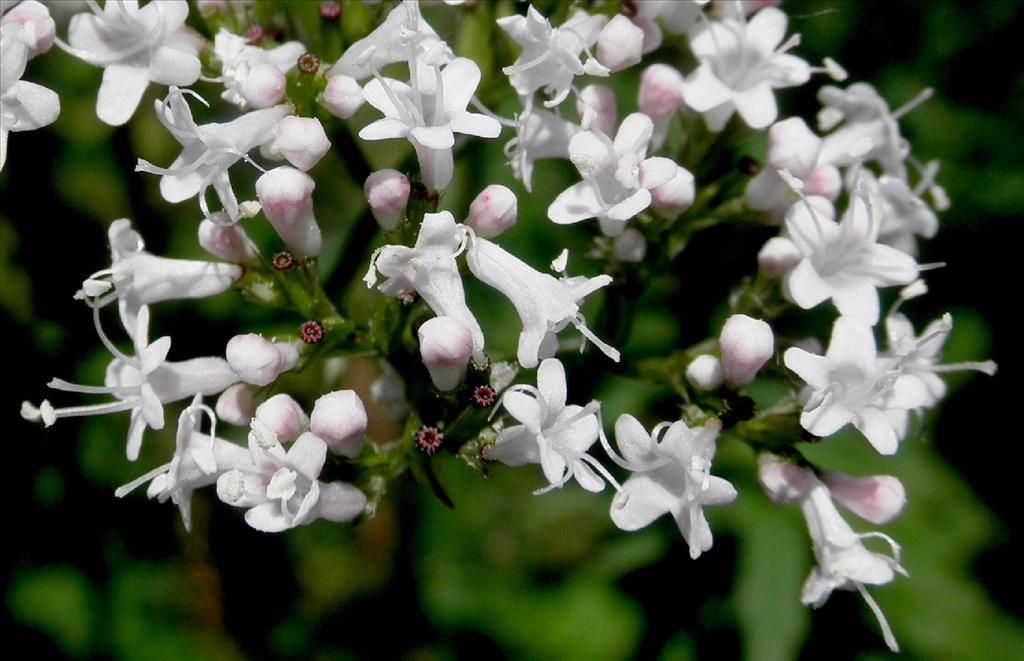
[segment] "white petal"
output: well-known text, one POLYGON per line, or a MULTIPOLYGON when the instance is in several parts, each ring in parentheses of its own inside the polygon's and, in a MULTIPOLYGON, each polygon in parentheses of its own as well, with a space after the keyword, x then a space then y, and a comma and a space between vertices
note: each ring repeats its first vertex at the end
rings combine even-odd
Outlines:
POLYGON ((135 111, 150 81, 147 69, 122 65, 111 65, 105 68, 97 99, 97 116, 104 122, 112 126, 120 126, 127 122, 135 111))
POLYGON ((543 413, 540 403, 533 397, 517 391, 510 391, 505 394, 502 401, 505 408, 516 420, 524 425, 534 433, 539 433, 542 422, 543 413))
POLYGON ((855 427, 862 432, 869 442, 881 455, 893 455, 897 451, 899 440, 891 423, 883 411, 872 408, 862 409, 854 420, 855 427))
POLYGON ((587 181, 581 181, 562 192, 550 205, 547 212, 549 219, 558 224, 569 224, 598 216, 602 212, 602 208, 594 192, 592 184, 587 181))
POLYGON ((501 124, 495 119, 481 114, 464 112, 454 117, 449 124, 451 130, 458 133, 486 138, 497 138, 501 131, 501 124))
POLYGON ((310 480, 316 480, 322 469, 326 459, 327 449, 326 442, 311 432, 303 432, 295 441, 287 453, 287 460, 297 471, 310 480))
POLYGON ((481 76, 481 72, 477 64, 468 58, 460 57, 451 61, 444 69, 441 74, 444 91, 444 109, 448 117, 457 117, 465 112, 468 104, 479 83, 481 76))
POLYGON ((169 46, 165 46, 157 50, 151 57, 147 75, 151 81, 165 85, 187 86, 195 83, 199 76, 201 67, 199 59, 195 54, 186 52, 169 46))
POLYGON ((358 135, 362 139, 370 141, 406 137, 409 133, 409 127, 399 119, 383 118, 370 123, 361 130, 358 135))
POLYGON ((831 381, 831 363, 827 358, 813 354, 797 347, 788 348, 784 355, 784 363, 786 367, 795 373, 808 384, 817 390, 823 390, 831 381))
POLYGON ((778 112, 775 98, 772 90, 767 83, 760 83, 733 96, 733 102, 737 111, 750 128, 759 129, 767 127, 777 118, 778 112))
POLYGON ((622 486, 622 490, 613 499, 610 515, 616 526, 623 530, 632 531, 645 527, 664 514, 672 511, 680 501, 659 482, 652 478, 650 474, 640 473, 632 475, 622 486))
POLYGON ((797 305, 804 309, 811 309, 832 296, 832 287, 820 277, 809 260, 804 258, 786 277, 786 284, 789 295, 797 305))
POLYGON ((245 515, 245 520, 252 528, 264 532, 280 532, 289 529, 292 525, 281 510, 280 504, 276 502, 267 502, 256 506, 248 510, 245 515))
POLYGON ((411 128, 411 136, 423 146, 429 149, 436 150, 450 149, 454 144, 454 136, 451 129, 447 126, 418 127, 411 128))

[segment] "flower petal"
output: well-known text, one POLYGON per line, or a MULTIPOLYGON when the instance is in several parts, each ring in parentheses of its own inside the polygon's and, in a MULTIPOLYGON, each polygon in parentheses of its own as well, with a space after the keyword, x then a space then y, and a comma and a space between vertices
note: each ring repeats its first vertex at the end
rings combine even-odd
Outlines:
POLYGON ((124 125, 134 113, 150 81, 147 68, 121 65, 110 65, 105 68, 97 99, 97 115, 100 120, 112 126, 124 125))

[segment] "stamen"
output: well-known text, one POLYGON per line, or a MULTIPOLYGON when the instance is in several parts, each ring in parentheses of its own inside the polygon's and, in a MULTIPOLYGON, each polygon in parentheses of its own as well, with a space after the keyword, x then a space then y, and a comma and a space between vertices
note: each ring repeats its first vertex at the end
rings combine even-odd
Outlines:
POLYGON ((934 88, 924 88, 919 94, 892 113, 892 119, 897 120, 915 109, 931 98, 934 94, 934 88))
POLYGON ((115 490, 115 497, 122 498, 129 493, 145 483, 166 472, 173 464, 169 462, 158 467, 121 486, 115 490))
POLYGON ((899 653, 899 646, 883 612, 861 583, 855 581, 854 584, 874 614, 881 628, 885 642, 893 653, 899 653))

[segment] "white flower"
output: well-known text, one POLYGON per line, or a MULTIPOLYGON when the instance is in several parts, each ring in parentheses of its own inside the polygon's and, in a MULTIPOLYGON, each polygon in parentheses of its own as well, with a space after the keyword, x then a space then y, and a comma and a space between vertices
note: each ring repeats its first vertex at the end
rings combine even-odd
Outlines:
POLYGON ((584 180, 560 193, 548 208, 548 216, 554 223, 567 224, 594 217, 598 218, 605 235, 614 236, 621 234, 627 221, 648 207, 652 200, 651 189, 670 182, 676 174, 678 166, 669 159, 661 157, 645 157, 653 132, 653 124, 650 118, 640 113, 633 113, 624 119, 613 141, 599 131, 587 130, 574 135, 569 144, 569 156, 584 180))
MULTIPOLYGON (((495 22, 524 49, 516 62, 503 70, 520 96, 528 99, 535 92, 543 88, 549 98, 544 104, 548 108, 556 106, 567 97, 575 76, 586 74, 607 76, 610 71, 590 55, 590 47, 594 45, 600 30, 608 18, 602 15, 589 16, 586 12, 578 11, 558 28, 553 28, 548 20, 531 5, 526 16, 516 15, 500 18, 495 22), (585 63, 580 60, 580 52, 586 52, 588 56, 585 63)), ((531 104, 525 101, 523 105, 529 108, 531 104)))
POLYGON ((924 179, 912 190, 907 182, 897 176, 886 174, 876 178, 870 170, 864 169, 859 172, 863 187, 877 204, 881 220, 878 241, 883 244, 891 246, 913 256, 918 254, 916 237, 932 238, 938 230, 939 222, 935 212, 918 196, 932 184, 929 177, 924 179))
POLYGON ((98 415, 123 411, 131 411, 126 454, 130 461, 137 459, 144 431, 148 427, 159 430, 164 426, 163 404, 199 395, 210 395, 219 392, 238 380, 225 361, 214 358, 200 358, 174 363, 165 360, 172 341, 166 336, 148 343, 149 309, 143 305, 138 312, 137 325, 132 334, 135 356, 129 356, 117 350, 106 336, 99 324, 99 309, 94 308, 94 321, 99 337, 115 357, 107 368, 103 386, 78 385, 59 379, 50 380, 48 387, 69 392, 112 395, 116 400, 105 403, 56 409, 45 399, 38 408, 25 401, 22 406, 22 416, 31 421, 42 420, 47 428, 60 418, 98 415))
POLYGON ((800 420, 802 427, 816 436, 829 436, 851 422, 879 453, 889 455, 896 453, 899 436, 888 413, 893 410, 906 410, 923 406, 927 400, 923 392, 912 382, 899 379, 902 359, 879 359, 871 327, 859 319, 843 316, 836 320, 826 356, 819 356, 794 346, 784 353, 784 364, 810 386, 800 420))
POLYGON ((6 162, 8 133, 38 129, 55 121, 60 111, 59 97, 51 90, 37 84, 21 80, 30 52, 26 41, 25 26, 16 21, 5 21, 0 28, 0 170, 6 162))
POLYGON ((751 128, 762 129, 774 122, 778 114, 773 89, 801 85, 809 79, 810 69, 805 61, 786 52, 800 41, 796 36, 780 46, 787 27, 787 16, 773 6, 761 10, 748 22, 741 16, 726 17, 719 21, 699 21, 690 29, 690 45, 700 64, 688 79, 683 91, 684 100, 691 108, 703 114, 710 130, 721 131, 735 110, 751 128))
POLYGON ((509 387, 502 399, 503 406, 520 424, 505 428, 488 451, 488 457, 510 466, 539 464, 550 485, 539 493, 560 487, 573 478, 586 490, 596 493, 604 488, 604 481, 597 473, 614 482, 600 464, 585 452, 597 440, 599 423, 594 408, 566 404, 567 390, 564 367, 558 359, 550 358, 540 363, 537 373, 537 387, 522 385, 509 387))
POLYGON ((809 309, 830 298, 842 315, 855 316, 872 325, 879 320, 878 287, 910 284, 918 275, 918 266, 912 257, 894 248, 879 244, 880 219, 873 198, 855 191, 848 209, 839 223, 822 216, 805 200, 794 205, 786 215, 786 226, 790 239, 801 255, 800 261, 785 277, 786 292, 800 308, 809 309))
POLYGON ((148 481, 147 497, 164 502, 169 498, 178 506, 186 532, 191 530, 191 499, 193 490, 214 484, 220 474, 249 459, 249 454, 245 448, 214 436, 214 429, 208 435, 200 432, 201 413, 210 410, 201 404, 201 395, 196 395, 191 405, 184 410, 179 417, 176 438, 176 449, 171 461, 158 467, 116 490, 115 494, 119 499, 148 481))
POLYGON ((358 133, 365 140, 378 140, 396 138, 407 138, 416 150, 424 183, 431 190, 443 189, 451 182, 454 169, 452 150, 455 132, 487 138, 496 138, 502 128, 496 119, 480 114, 468 112, 466 108, 480 81, 480 69, 473 61, 466 58, 456 58, 443 67, 429 67, 428 71, 435 79, 432 94, 426 94, 420 89, 392 79, 378 77, 368 83, 363 91, 366 101, 384 114, 384 118, 371 123, 358 133))
POLYGON ((549 111, 531 109, 516 118, 517 136, 505 144, 505 153, 513 170, 514 176, 521 181, 528 192, 532 190, 532 170, 534 160, 550 158, 569 158, 569 145, 572 138, 582 130, 578 125, 563 119, 549 111))
POLYGON ((745 191, 745 198, 752 208, 763 211, 778 210, 783 211, 795 201, 795 195, 789 186, 777 172, 784 169, 803 184, 802 191, 807 195, 824 197, 834 201, 842 189, 842 182, 838 169, 833 165, 819 163, 822 140, 809 129, 801 117, 792 117, 772 125, 768 132, 768 146, 766 156, 766 165, 750 182, 745 191))
POLYGON ((28 55, 30 59, 48 51, 54 42, 56 26, 47 6, 35 0, 26 0, 19 2, 4 13, 0 24, 16 23, 21 29, 17 36, 24 42, 28 49, 28 55))
POLYGON ((473 274, 480 280, 501 292, 515 307, 522 324, 517 351, 517 359, 523 368, 534 368, 541 358, 554 355, 557 345, 556 334, 570 324, 574 325, 585 337, 596 344, 599 349, 615 361, 619 361, 619 352, 600 340, 588 329, 580 311, 580 302, 591 293, 611 283, 611 277, 606 274, 590 278, 581 276, 558 279, 536 270, 495 244, 480 237, 473 237, 467 251, 467 263, 473 274))
POLYGON ((233 34, 222 27, 214 38, 214 54, 221 64, 222 79, 225 89, 220 98, 244 109, 250 106, 258 108, 268 107, 279 102, 285 91, 285 73, 295 66, 299 57, 306 51, 305 45, 297 41, 288 42, 269 50, 248 44, 244 37, 233 34))
POLYGON ((371 259, 370 267, 364 279, 368 287, 375 286, 378 270, 386 279, 377 289, 386 295, 398 297, 411 292, 418 293, 437 315, 455 318, 469 329, 473 338, 473 356, 478 363, 485 364, 484 337, 476 318, 467 306, 461 278, 456 260, 465 237, 464 231, 457 226, 450 212, 426 213, 414 248, 397 245, 384 246, 371 259))
POLYGON ((233 506, 248 508, 244 518, 252 528, 265 532, 278 532, 309 523, 318 518, 339 522, 351 520, 362 512, 366 504, 365 495, 354 486, 340 482, 324 483, 317 479, 326 460, 327 444, 310 431, 301 435, 286 453, 270 430, 260 428, 255 421, 249 437, 249 463, 236 465, 232 470, 221 474, 217 480, 217 494, 222 501, 233 506))
POLYGON ((711 461, 716 450, 715 441, 721 429, 721 423, 714 418, 698 429, 692 430, 682 421, 659 424, 652 434, 648 434, 637 420, 629 415, 623 415, 615 422, 616 441, 625 460, 624 465, 634 472, 624 483, 612 503, 610 513, 613 522, 621 529, 631 531, 645 527, 664 514, 671 513, 690 548, 690 557, 695 559, 712 547, 713 537, 702 508, 706 505, 723 505, 732 502, 738 496, 735 488, 723 478, 710 475, 711 461), (660 432, 665 433, 659 442, 656 438, 660 432))
POLYGON ((199 39, 183 25, 188 14, 188 3, 170 0, 153 0, 140 9, 138 1, 108 0, 102 11, 95 2, 90 4, 93 13, 81 13, 72 17, 68 30, 70 47, 58 42, 69 53, 91 64, 105 68, 97 100, 97 115, 105 123, 116 126, 126 123, 134 113, 149 83, 183 86, 192 85, 200 76, 199 39))
POLYGON ((159 120, 183 147, 181 155, 167 168, 158 167, 140 158, 135 170, 161 175, 160 190, 165 200, 172 203, 184 201, 198 195, 200 208, 206 218, 211 215, 206 198, 208 187, 213 186, 230 221, 238 221, 242 214, 228 175, 228 169, 240 159, 248 160, 248 152, 271 139, 278 122, 290 112, 290 106, 282 105, 253 111, 226 123, 195 124, 182 90, 172 86, 165 100, 156 102, 156 109, 159 120))

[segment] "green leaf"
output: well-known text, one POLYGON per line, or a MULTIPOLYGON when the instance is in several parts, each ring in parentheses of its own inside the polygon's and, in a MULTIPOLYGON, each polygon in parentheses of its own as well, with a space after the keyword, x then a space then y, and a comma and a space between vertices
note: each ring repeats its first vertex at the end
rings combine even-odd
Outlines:
POLYGON ((23 571, 15 576, 10 586, 7 599, 9 612, 14 620, 43 632, 68 656, 78 658, 88 656, 92 651, 92 632, 96 624, 97 612, 95 605, 97 598, 92 587, 84 574, 71 566, 57 565, 23 571))

